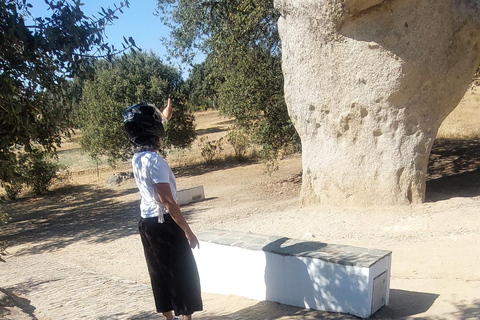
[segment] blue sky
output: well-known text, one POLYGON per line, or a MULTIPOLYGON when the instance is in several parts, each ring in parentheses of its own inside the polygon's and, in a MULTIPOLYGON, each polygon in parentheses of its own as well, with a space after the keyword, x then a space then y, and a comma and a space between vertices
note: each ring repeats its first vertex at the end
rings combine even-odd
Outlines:
MULTIPOLYGON (((150 49, 162 57, 166 55, 166 51, 160 40, 161 37, 167 37, 169 33, 169 29, 163 25, 159 17, 154 16, 154 12, 156 7, 156 0, 130 0, 130 7, 123 10, 123 14, 119 13, 118 16, 119 19, 114 20, 114 25, 106 26, 106 34, 108 38, 108 42, 120 49, 123 42, 123 36, 127 37, 132 36, 139 47, 148 52, 150 49)), ((85 4, 82 9, 87 15, 96 14, 102 7, 106 9, 109 7, 113 10, 115 2, 119 6, 120 0, 102 0, 92 1, 84 0, 85 4)))
MULTIPOLYGON (((147 53, 151 50, 159 56, 165 63, 173 66, 179 69, 180 65, 176 60, 167 61, 167 52, 159 38, 164 37, 168 37, 170 31, 161 21, 159 17, 154 16, 157 0, 129 0, 130 7, 123 9, 123 14, 120 13, 117 15, 119 19, 114 20, 114 24, 106 27, 107 42, 118 49, 122 49, 123 37, 133 37, 137 46, 147 53)), ((101 11, 101 7, 114 9, 114 3, 118 6, 122 0, 83 0, 84 5, 82 9, 86 15, 91 16, 92 14, 98 16, 97 12, 101 11)), ((31 12, 35 15, 48 15, 49 12, 45 10, 46 6, 42 0, 31 1, 29 2, 34 6, 31 12)), ((188 71, 186 66, 182 66, 182 73, 185 79, 188 75, 188 71)))

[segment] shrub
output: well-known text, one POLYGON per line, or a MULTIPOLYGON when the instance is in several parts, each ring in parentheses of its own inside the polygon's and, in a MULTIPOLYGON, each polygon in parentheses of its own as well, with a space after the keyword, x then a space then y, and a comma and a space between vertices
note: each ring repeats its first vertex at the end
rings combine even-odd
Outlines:
POLYGON ((232 146, 234 150, 236 160, 240 162, 247 160, 247 155, 248 149, 250 145, 250 140, 246 133, 242 130, 237 127, 235 127, 229 131, 227 136, 227 140, 232 146))
POLYGON ((218 157, 223 150, 223 138, 221 138, 217 140, 208 141, 207 137, 202 137, 199 141, 199 145, 201 148, 201 155, 204 159, 207 164, 212 164, 218 157))
POLYGON ((6 195, 9 200, 16 200, 18 195, 22 190, 24 186, 24 180, 21 174, 21 163, 21 159, 15 158, 11 165, 12 173, 9 177, 5 177, 0 182, 1 187, 5 190, 6 195))
POLYGON ((63 167, 56 162, 52 162, 52 157, 47 154, 38 151, 38 150, 31 153, 26 153, 20 156, 20 169, 22 178, 25 184, 30 187, 35 194, 39 195, 47 191, 53 180, 57 175, 58 171, 63 167))
POLYGON ((8 209, 7 205, 4 200, 0 199, 0 226, 1 226, 7 223, 9 215, 8 209))
POLYGON ((4 183, 3 186, 4 189, 9 200, 16 200, 17 197, 20 192, 22 191, 23 187, 23 183, 20 181, 16 181, 14 182, 4 183))

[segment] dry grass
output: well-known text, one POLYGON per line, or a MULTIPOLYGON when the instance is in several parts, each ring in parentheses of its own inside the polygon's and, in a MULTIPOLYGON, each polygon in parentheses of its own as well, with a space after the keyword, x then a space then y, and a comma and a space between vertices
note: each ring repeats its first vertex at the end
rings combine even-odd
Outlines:
POLYGON ((437 137, 439 139, 468 140, 473 139, 480 139, 480 90, 469 90, 456 108, 443 122, 438 132, 437 137))
MULTIPOLYGON (((189 167, 203 164, 204 160, 200 155, 200 151, 199 138, 203 137, 210 141, 218 140, 226 135, 229 129, 233 124, 233 120, 220 116, 218 111, 212 110, 201 112, 195 113, 197 138, 193 143, 191 148, 183 150, 179 149, 172 149, 167 151, 167 157, 169 162, 172 167, 189 167)), ((60 164, 67 166, 72 173, 80 174, 93 172, 97 170, 97 162, 89 157, 89 155, 82 150, 80 146, 81 131, 76 131, 72 137, 64 140, 58 154, 60 164)), ((234 153, 233 149, 224 139, 223 146, 223 150, 219 160, 229 159, 234 153)), ((100 157, 98 164, 99 171, 110 171, 112 170, 106 160, 100 157)), ((117 162, 117 169, 122 170, 129 167, 130 162, 117 162)))
MULTIPOLYGON (((170 165, 175 168, 190 167, 204 164, 205 160, 201 156, 202 140, 207 141, 217 141, 226 136, 230 128, 233 124, 233 120, 225 117, 221 116, 217 110, 209 110, 195 113, 195 121, 197 138, 189 149, 180 150, 180 149, 167 150, 167 158, 170 165)), ((223 150, 220 155, 220 161, 230 157, 234 154, 233 148, 223 139, 223 150)))

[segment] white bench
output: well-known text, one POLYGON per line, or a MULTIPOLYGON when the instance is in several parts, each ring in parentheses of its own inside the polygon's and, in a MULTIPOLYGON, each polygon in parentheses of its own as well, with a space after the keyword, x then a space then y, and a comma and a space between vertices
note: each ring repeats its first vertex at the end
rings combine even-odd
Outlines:
POLYGON ((204 186, 197 186, 195 187, 178 190, 177 193, 178 204, 180 205, 184 205, 189 204, 191 203, 205 200, 204 186))
POLYGON ((368 317, 388 303, 390 283, 391 251, 370 249, 277 237, 223 230, 212 230, 199 234, 200 250, 194 250, 201 280, 202 292, 238 295, 257 300, 275 301, 283 304, 318 310, 351 314, 360 317, 368 317))

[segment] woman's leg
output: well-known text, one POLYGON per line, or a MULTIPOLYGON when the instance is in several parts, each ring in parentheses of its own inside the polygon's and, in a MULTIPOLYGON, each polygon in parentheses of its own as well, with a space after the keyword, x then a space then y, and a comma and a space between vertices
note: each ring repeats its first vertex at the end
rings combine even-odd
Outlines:
POLYGON ((164 318, 164 320, 170 320, 174 319, 173 311, 167 311, 169 312, 164 312, 162 313, 164 318))

